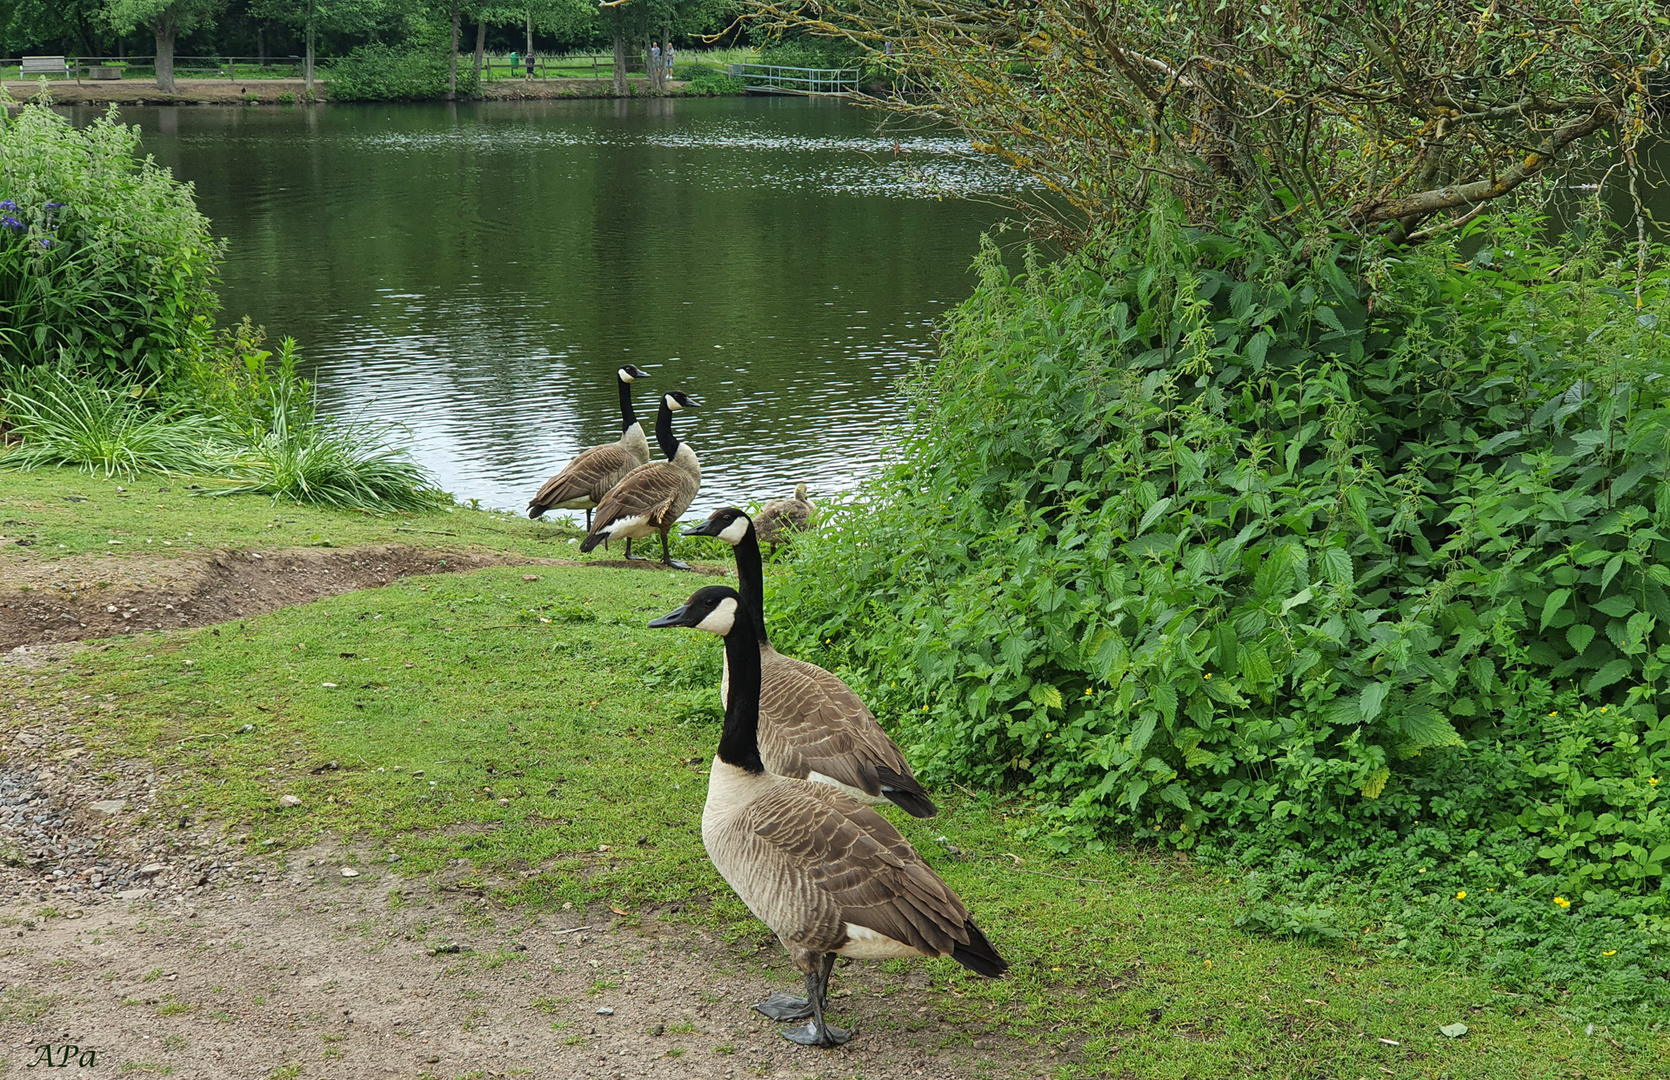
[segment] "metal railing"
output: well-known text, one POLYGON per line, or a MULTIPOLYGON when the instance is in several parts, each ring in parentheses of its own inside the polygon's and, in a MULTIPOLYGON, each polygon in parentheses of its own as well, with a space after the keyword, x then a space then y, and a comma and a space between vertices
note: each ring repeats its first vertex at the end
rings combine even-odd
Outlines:
MULTIPOLYGON (((174 74, 180 78, 206 78, 232 81, 277 78, 301 78, 303 74, 303 57, 294 55, 261 57, 230 56, 196 57, 177 55, 174 59, 174 74)), ((96 81, 93 69, 117 70, 119 78, 151 79, 155 77, 155 56, 108 57, 102 56, 67 56, 69 78, 79 81, 86 79, 96 81)), ((0 80, 21 80, 21 57, 0 58, 0 80)))
POLYGON ((820 69, 759 64, 733 64, 728 66, 731 77, 738 79, 751 91, 808 95, 857 93, 860 74, 859 69, 820 69))

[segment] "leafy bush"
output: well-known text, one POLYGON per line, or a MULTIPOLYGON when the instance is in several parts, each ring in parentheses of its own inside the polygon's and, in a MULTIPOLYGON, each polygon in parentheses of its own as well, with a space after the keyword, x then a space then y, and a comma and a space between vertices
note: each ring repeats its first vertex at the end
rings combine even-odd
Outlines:
POLYGON ((1647 276, 1638 310, 1632 266, 1615 265, 1594 235, 1557 255, 1537 242, 1540 222, 1511 220, 1471 233, 1478 253, 1463 261, 1453 245, 1354 261, 1324 239, 1289 246, 1263 234, 1194 235, 1160 211, 1146 234, 1107 241, 1096 254, 1012 277, 988 245, 977 292, 949 321, 941 362, 919 389, 916 429, 865 499, 804 540, 796 572, 779 594, 805 652, 829 638, 882 706, 909 717, 915 760, 935 779, 1020 787, 1052 807, 1053 841, 1063 849, 1119 830, 1188 847, 1210 831, 1313 852, 1389 846, 1436 821, 1446 845, 1472 830, 1491 835, 1501 872, 1565 897, 1659 920, 1670 914, 1664 871, 1670 844, 1658 778, 1670 783, 1665 664, 1670 658, 1670 428, 1663 272, 1647 276))
MULTIPOLYGON (((450 56, 445 49, 430 46, 402 47, 373 43, 357 47, 347 56, 329 64, 329 96, 332 101, 426 101, 444 98, 448 91, 450 56)), ((457 93, 473 97, 479 91, 479 78, 466 58, 460 57, 457 79, 457 93)))
POLYGON ((742 81, 731 76, 725 70, 706 65, 691 65, 676 77, 685 81, 685 92, 692 95, 703 96, 727 96, 745 93, 745 85, 742 81))
POLYGON ((864 51, 846 40, 808 36, 796 36, 776 40, 759 48, 759 63, 770 65, 826 69, 833 68, 850 68, 859 66, 864 57, 864 51))
POLYGON ((56 361, 63 351, 97 377, 151 381, 170 372, 180 357, 194 351, 207 338, 218 304, 213 285, 222 247, 195 206, 190 185, 178 182, 149 158, 138 158, 139 131, 118 123, 116 109, 80 130, 42 103, 29 103, 9 117, 0 109, 0 373, 56 361))

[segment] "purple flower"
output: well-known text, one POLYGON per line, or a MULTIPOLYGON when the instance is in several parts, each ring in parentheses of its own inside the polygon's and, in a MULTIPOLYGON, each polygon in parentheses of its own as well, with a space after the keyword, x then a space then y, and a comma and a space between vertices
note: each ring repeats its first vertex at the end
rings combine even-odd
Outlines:
POLYGON ((66 205, 65 203, 56 201, 50 201, 44 204, 44 207, 48 212, 62 207, 66 205))
POLYGON ((50 249, 56 242, 50 238, 44 237, 40 239, 41 248, 45 249, 50 249))
POLYGON ((0 200, 0 210, 8 213, 18 211, 18 206, 15 201, 8 199, 4 200, 0 200))
POLYGON ((25 228, 24 224, 14 216, 8 215, 0 218, 0 227, 17 231, 23 231, 25 228))

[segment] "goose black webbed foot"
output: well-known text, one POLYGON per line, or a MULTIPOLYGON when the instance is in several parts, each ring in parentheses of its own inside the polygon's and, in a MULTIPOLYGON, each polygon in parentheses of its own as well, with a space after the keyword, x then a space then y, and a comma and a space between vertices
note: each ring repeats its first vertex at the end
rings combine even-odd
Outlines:
MULTIPOLYGON (((782 1031, 783 1037, 800 1045, 826 1047, 842 1045, 851 1039, 855 1032, 830 1026, 824 1020, 823 1009, 827 1002, 828 980, 834 964, 835 953, 823 953, 818 971, 805 976, 807 994, 805 999, 790 999, 797 1001, 804 1000, 808 1007, 811 1020, 807 1025, 782 1031)), ((772 998, 788 997, 773 993, 772 998)))
POLYGON ((854 1032, 832 1026, 815 1019, 805 1026, 784 1030, 781 1034, 788 1040, 803 1046, 832 1047, 844 1044, 852 1038, 854 1032))
POLYGON ((767 999, 752 1006, 753 1009, 774 1020, 780 1021, 810 1019, 814 1014, 808 998, 790 995, 774 991, 767 999))
POLYGON ((679 560, 665 560, 664 565, 674 569, 686 571, 692 570, 690 564, 679 560))

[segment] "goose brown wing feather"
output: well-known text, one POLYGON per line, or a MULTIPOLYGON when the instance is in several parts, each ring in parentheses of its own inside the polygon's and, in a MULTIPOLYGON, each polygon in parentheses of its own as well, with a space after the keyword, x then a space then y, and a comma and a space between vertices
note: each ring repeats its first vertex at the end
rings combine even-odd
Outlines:
POLYGON ((529 505, 551 507, 559 503, 585 497, 598 501, 638 464, 621 444, 615 443, 590 448, 584 451, 542 486, 529 505))
POLYGON ((762 658, 759 735, 762 757, 772 773, 803 778, 813 771, 879 798, 882 793, 883 777, 897 778, 896 787, 926 796, 900 749, 880 726, 858 695, 840 679, 818 666, 773 652, 762 658))
MULTIPOLYGON (((949 955, 957 945, 968 945, 968 913, 963 904, 884 817, 836 789, 818 785, 786 784, 749 807, 747 828, 783 856, 797 890, 833 903, 842 923, 864 927, 933 955, 949 955)), ((835 928, 819 928, 821 938, 835 928)))
POLYGON ((689 474, 667 462, 663 461, 640 466, 633 470, 603 497, 594 514, 594 532, 620 518, 645 515, 653 526, 659 527, 677 518, 687 507, 694 494, 689 474))

